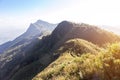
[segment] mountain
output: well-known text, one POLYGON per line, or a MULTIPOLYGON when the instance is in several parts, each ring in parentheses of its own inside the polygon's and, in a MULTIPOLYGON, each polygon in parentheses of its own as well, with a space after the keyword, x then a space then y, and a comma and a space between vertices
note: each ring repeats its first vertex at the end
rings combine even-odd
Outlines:
POLYGON ((53 24, 39 20, 35 23, 30 25, 27 31, 18 37, 14 40, 3 44, 3 45, 0 46, 1 51, 0 58, 0 79, 4 80, 4 79, 6 80, 14 74, 12 73, 14 73, 20 68, 18 67, 21 63, 21 66, 20 67, 29 63, 30 60, 31 62, 30 58, 28 61, 26 57, 25 59, 25 57, 30 54, 27 53, 31 53, 34 48, 36 48, 33 46, 36 46, 41 38, 44 36, 49 35, 56 26, 56 24, 53 24), (26 60, 26 62, 23 61, 26 60))
POLYGON ((28 41, 29 42, 30 41, 33 39, 38 37, 39 36, 40 37, 41 35, 41 37, 51 33, 53 30, 57 25, 58 24, 53 24, 40 20, 38 20, 38 21, 32 24, 32 22, 26 32, 21 35, 14 40, 13 41, 9 41, 1 45, 0 46, 0 53, 2 53, 8 49, 16 45, 21 44, 28 41), (27 41, 25 41, 26 39, 27 41))
POLYGON ((104 45, 106 43, 111 43, 117 41, 119 41, 120 39, 120 38, 117 34, 116 36, 115 34, 99 28, 96 26, 85 24, 83 23, 79 24, 73 23, 66 21, 64 21, 60 23, 55 29, 51 35, 51 40, 52 44, 56 44, 54 45, 56 46, 52 48, 56 48, 58 46, 59 46, 66 41, 70 39, 79 38, 89 41, 100 46, 104 45))
MULTIPOLYGON (((0 74, 0 79, 5 80, 30 80, 40 72, 44 69, 50 64, 57 59, 59 59, 59 56, 64 55, 64 52, 72 53, 69 55, 72 55, 74 57, 80 56, 85 53, 92 53, 95 55, 96 55, 95 53, 98 53, 101 49, 100 47, 104 46, 107 43, 113 43, 119 41, 120 41, 120 37, 119 36, 105 30, 99 28, 95 26, 86 24, 84 23, 79 24, 70 22, 68 21, 64 21, 60 23, 59 23, 52 33, 46 36, 43 36, 41 39, 40 36, 36 36, 40 38, 36 38, 29 43, 27 42, 29 41, 24 40, 25 44, 21 45, 20 46, 21 42, 18 42, 17 45, 19 44, 19 46, 14 47, 8 50, 2 55, 0 55, 0 74)), ((51 77, 51 74, 50 76, 47 77, 51 77)), ((63 60, 65 60, 64 57, 63 60)), ((31 34, 30 32, 29 34, 31 34)), ((34 34, 36 34, 35 32, 34 34)))
POLYGON ((58 51, 53 51, 54 54, 60 54, 60 56, 46 68, 41 72, 40 72, 31 80, 109 80, 120 79, 119 75, 120 73, 120 67, 118 63, 120 63, 120 55, 120 49, 119 43, 113 44, 106 48, 101 46, 107 43, 113 43, 117 41, 120 42, 120 37, 112 33, 94 26, 86 24, 76 24, 69 22, 64 21, 58 25, 51 35, 52 41, 54 40, 55 41, 51 43, 55 45, 52 47, 52 50, 56 50, 58 51), (115 59, 110 59, 111 57, 115 59), (83 39, 85 40, 80 40, 83 39), (64 45, 61 45, 62 44, 64 45), (101 47, 98 47, 99 46, 101 47))
POLYGON ((37 37, 43 34, 47 33, 51 33, 57 25, 58 24, 53 24, 40 20, 37 21, 37 22, 33 24, 31 23, 27 31, 23 34, 17 38, 16 39, 16 40, 20 40, 24 38, 29 39, 35 37, 37 37))

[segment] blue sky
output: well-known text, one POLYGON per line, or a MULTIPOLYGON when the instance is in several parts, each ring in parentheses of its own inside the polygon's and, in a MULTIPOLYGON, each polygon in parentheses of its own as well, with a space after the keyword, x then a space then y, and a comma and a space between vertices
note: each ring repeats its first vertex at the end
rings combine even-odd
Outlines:
MULTIPOLYGON (((12 39, 16 37, 21 33, 23 32, 29 27, 30 23, 33 23, 40 19, 46 21, 53 23, 58 23, 62 21, 63 20, 67 20, 75 22, 82 22, 90 24, 99 25, 108 25, 118 27, 120 26, 120 7, 119 0, 0 0, 0 36, 5 33, 9 33, 4 37, 10 36, 12 34, 8 34, 12 31, 16 31, 19 33, 14 35, 13 35, 12 39)), ((6 40, 6 38, 3 39, 6 40)))
POLYGON ((18 14, 23 12, 32 11, 32 9, 33 9, 37 8, 42 9, 46 7, 50 7, 52 3, 56 2, 58 0, 50 0, 52 1, 48 0, 0 0, 0 9, 4 15, 4 13, 14 14, 18 13, 18 14))
POLYGON ((25 27, 39 19, 42 19, 49 22, 56 23, 57 23, 63 20, 68 20, 78 22, 83 22, 91 24, 103 25, 107 25, 116 26, 120 25, 119 20, 120 22, 120 9, 119 0, 0 0, 0 27, 3 26, 7 27, 10 26, 18 26, 25 27))
MULTIPOLYGON (((34 22, 39 19, 44 19, 48 20, 46 19, 49 15, 50 17, 50 14, 55 14, 53 13, 58 11, 57 10, 64 8, 66 6, 66 2, 69 2, 69 0, 0 0, 0 22, 1 20, 0 25, 0 27, 3 26, 9 27, 7 26, 10 25, 12 26, 26 25, 25 24, 28 26, 29 23, 30 25, 30 22, 34 22), (14 25, 13 24, 11 23, 15 23, 14 24, 14 25), (7 21, 8 23, 5 22, 7 21), (9 24, 7 25, 4 24, 9 24), (17 24, 19 25, 15 25, 16 24, 17 24)), ((51 21, 49 20, 47 21, 54 22, 56 21, 54 20, 55 21, 51 20, 51 21)), ((55 19, 57 20, 56 22, 59 20, 55 19)))
POLYGON ((29 27, 30 23, 34 23, 35 22, 39 19, 40 19, 50 22, 57 23, 63 20, 57 19, 57 18, 55 14, 53 13, 55 13, 59 10, 65 7, 66 2, 70 1, 68 0, 63 1, 65 0, 0 0, 0 44, 9 40, 13 40, 15 38, 19 35, 26 31, 27 28, 29 27))

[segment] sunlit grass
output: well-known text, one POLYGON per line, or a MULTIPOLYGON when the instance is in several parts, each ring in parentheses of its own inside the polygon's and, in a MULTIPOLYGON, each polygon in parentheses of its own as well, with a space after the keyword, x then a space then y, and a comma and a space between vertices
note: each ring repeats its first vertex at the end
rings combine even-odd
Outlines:
POLYGON ((111 44, 107 46, 105 50, 102 50, 97 53, 93 54, 89 53, 83 54, 80 56, 72 56, 70 53, 66 52, 62 54, 64 55, 62 55, 54 62, 47 68, 35 77, 33 80, 98 80, 96 79, 103 80, 120 80, 120 43, 113 43, 115 44, 111 44))

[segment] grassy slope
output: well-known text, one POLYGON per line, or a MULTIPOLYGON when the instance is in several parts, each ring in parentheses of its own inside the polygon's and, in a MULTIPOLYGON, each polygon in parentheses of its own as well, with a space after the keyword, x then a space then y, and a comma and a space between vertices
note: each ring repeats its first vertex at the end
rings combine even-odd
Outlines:
MULTIPOLYGON (((39 59, 39 60, 34 62, 29 65, 26 66, 18 71, 11 79, 12 80, 29 80, 37 74, 35 73, 38 73, 46 67, 45 65, 47 65, 45 63, 49 64, 49 61, 51 61, 50 55, 46 55, 48 54, 44 55, 43 56, 43 57, 39 59)), ((85 53, 90 52, 94 53, 98 51, 100 49, 95 45, 94 45, 91 43, 81 39, 73 39, 68 41, 62 46, 61 47, 56 53, 60 53, 60 54, 64 52, 74 51, 72 52, 75 53, 74 52, 75 50, 77 54, 75 54, 75 55, 79 55, 78 56, 82 53, 80 52, 87 52, 85 53), (73 45, 74 47, 72 50, 73 45), (94 50, 93 48, 94 46, 94 50)), ((72 53, 70 54, 74 56, 72 53)))
MULTIPOLYGON (((75 50, 71 51, 67 50, 64 52, 63 53, 56 61, 51 64, 44 70, 32 79, 35 80, 120 80, 120 43, 117 43, 109 45, 104 49, 101 49, 101 51, 97 50, 100 52, 96 52, 92 54, 91 53, 94 52, 95 48, 95 47, 88 46, 92 48, 93 49, 89 49, 87 46, 86 48, 84 47, 86 44, 84 41, 82 41, 84 45, 83 46, 85 49, 85 52, 87 48, 88 52, 85 53, 87 54, 82 54, 81 56, 75 55, 78 54, 80 50, 76 51, 78 50, 77 49, 76 47, 75 50), (94 50, 90 52, 89 54, 89 50, 94 50)), ((76 43, 76 41, 75 40, 71 40, 69 43, 73 42, 76 43)), ((80 44, 81 40, 76 40, 78 41, 77 44, 80 44)), ((91 43, 88 44, 88 41, 87 44, 88 45, 91 45, 91 43)), ((84 52, 84 49, 82 49, 83 50, 84 52)))
MULTIPOLYGON (((98 53, 99 50, 97 46, 94 45, 83 40, 75 40, 69 41, 63 46, 62 47, 61 46, 62 45, 68 40, 76 38, 84 39, 88 41, 92 42, 98 45, 103 45, 104 43, 111 42, 119 41, 120 39, 118 36, 111 33, 103 30, 91 25, 83 24, 76 24, 69 22, 65 21, 61 23, 57 26, 57 27, 52 33, 51 35, 42 38, 42 39, 39 43, 39 40, 37 45, 34 45, 34 43, 31 43, 30 45, 16 49, 15 50, 14 52, 16 53, 16 55, 12 55, 13 52, 10 52, 10 58, 9 57, 4 61, 5 65, 0 71, 2 75, 1 79, 5 78, 11 78, 12 76, 12 80, 14 79, 17 80, 21 80, 26 79, 30 80, 30 79, 44 68, 55 59, 59 56, 54 56, 53 53, 58 54, 64 53, 66 51, 71 54, 71 55, 75 57, 75 56, 79 56, 84 53, 98 53), (55 52, 59 47, 61 47, 58 52, 55 52), (20 49, 19 55, 17 54, 19 53, 15 51, 19 51, 20 49), (7 61, 12 60, 10 62, 9 64, 7 61), (26 47, 28 51, 26 53, 26 47), (44 54, 49 54, 45 56, 44 54), (25 54, 23 50, 25 50, 25 54), (12 58, 11 55, 13 56, 12 58), (13 60, 10 59, 15 59, 13 60), (41 59, 42 57, 42 61, 41 59), (41 67, 42 65, 42 69, 41 67), (8 73, 9 75, 7 75, 8 73), (10 77, 8 76, 10 75, 10 77), (22 74, 22 78, 21 76, 22 74), (13 65, 14 64, 16 65, 13 65)), ((4 57, 3 58, 4 60, 4 57)))

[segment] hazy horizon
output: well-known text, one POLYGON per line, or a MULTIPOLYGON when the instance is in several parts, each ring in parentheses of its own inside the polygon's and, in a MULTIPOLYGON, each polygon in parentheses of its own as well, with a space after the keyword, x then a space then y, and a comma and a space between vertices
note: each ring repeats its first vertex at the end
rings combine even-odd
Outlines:
POLYGON ((120 9, 119 0, 58 0, 36 0, 0 0, 0 34, 2 42, 0 40, 0 45, 5 39, 4 43, 5 42, 13 39, 24 32, 29 27, 30 23, 33 23, 40 19, 52 23, 58 23, 62 21, 62 20, 66 20, 80 23, 81 22, 90 24, 95 25, 103 25, 112 26, 118 28, 119 28, 120 24, 119 22, 120 20, 120 9), (10 40, 6 38, 10 38, 9 37, 11 36, 10 40), (11 33, 12 31, 13 33, 13 34, 11 33))

